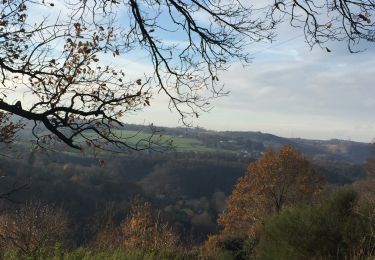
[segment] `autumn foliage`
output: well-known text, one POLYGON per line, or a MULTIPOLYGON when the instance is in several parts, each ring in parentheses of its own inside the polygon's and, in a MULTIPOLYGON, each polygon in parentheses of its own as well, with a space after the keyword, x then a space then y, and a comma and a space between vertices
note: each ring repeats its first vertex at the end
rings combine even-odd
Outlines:
POLYGON ((156 250, 171 250, 175 249, 178 241, 178 237, 167 223, 161 221, 158 215, 154 217, 150 203, 137 201, 132 204, 131 213, 124 221, 121 226, 122 232, 124 236, 124 247, 131 249, 156 250))
POLYGON ((120 226, 104 229, 98 233, 94 245, 100 248, 108 248, 119 247, 128 250, 141 250, 147 252, 174 251, 177 247, 179 238, 178 236, 167 222, 161 220, 160 216, 154 213, 150 204, 138 198, 132 201, 129 215, 123 220, 120 226))
POLYGON ((224 227, 224 233, 233 234, 233 233, 254 236, 263 224, 266 217, 279 212, 284 206, 312 200, 315 194, 322 190, 323 184, 322 178, 316 174, 308 160, 296 149, 289 145, 284 145, 278 152, 271 148, 265 151, 262 157, 249 165, 246 175, 239 180, 235 187, 233 192, 228 201, 227 210, 219 216, 219 223, 224 227))
POLYGON ((9 120, 9 113, 6 113, 2 111, 0 111, 0 143, 8 143, 12 142, 14 138, 17 131, 21 128, 22 128, 22 124, 18 123, 15 123, 9 120))

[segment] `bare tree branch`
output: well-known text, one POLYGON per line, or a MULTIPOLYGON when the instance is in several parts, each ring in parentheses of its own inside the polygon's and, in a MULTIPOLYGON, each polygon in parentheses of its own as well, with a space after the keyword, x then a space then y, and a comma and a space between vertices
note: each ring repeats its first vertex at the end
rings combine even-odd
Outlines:
POLYGON ((124 120, 127 115, 142 110, 151 105, 152 98, 162 93, 168 98, 169 108, 177 112, 184 124, 189 125, 191 118, 211 109, 210 100, 227 94, 219 82, 219 71, 226 70, 232 61, 249 62, 248 45, 255 42, 274 39, 276 26, 284 21, 289 21, 293 27, 301 27, 305 34, 306 41, 311 47, 317 44, 323 47, 329 41, 347 41, 350 50, 361 41, 375 42, 374 24, 371 18, 374 13, 374 2, 359 0, 295 0, 265 1, 255 6, 240 0, 100 0, 70 0, 50 2, 26 0, 7 0, 0 3, 0 110, 5 111, 35 122, 33 133, 40 144, 47 139, 58 139, 73 148, 80 149, 87 145, 119 151, 125 149, 149 149, 156 145, 152 138, 135 144, 122 134, 124 120), (140 77, 128 74, 127 68, 111 64, 111 60, 121 62, 120 58, 126 59, 146 53, 154 72, 140 77), (48 130, 49 134, 38 130, 38 125, 48 130), (46 13, 44 18, 36 10, 46 13), (15 93, 23 93, 21 98, 15 93))

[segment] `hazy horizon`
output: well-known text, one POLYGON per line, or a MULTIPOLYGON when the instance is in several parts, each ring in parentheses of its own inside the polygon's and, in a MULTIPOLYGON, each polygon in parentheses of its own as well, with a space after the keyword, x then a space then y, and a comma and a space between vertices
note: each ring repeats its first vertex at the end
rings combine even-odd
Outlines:
MULTIPOLYGON (((364 51, 357 53, 350 53, 345 42, 326 43, 331 52, 316 46, 311 50, 304 41, 300 31, 292 30, 286 25, 278 31, 280 36, 273 44, 267 43, 254 44, 249 46, 249 52, 253 54, 253 62, 244 68, 241 64, 233 64, 227 71, 223 71, 218 77, 230 94, 212 101, 213 108, 210 112, 202 113, 199 118, 194 120, 192 125, 214 130, 262 131, 286 137, 326 140, 333 139, 340 139, 364 142, 372 142, 375 137, 375 100, 371 97, 375 96, 375 90, 372 86, 372 78, 375 73, 375 54, 375 48, 371 45, 359 45, 356 49, 364 51)), ((178 115, 169 111, 162 97, 158 96, 151 102, 151 107, 147 110, 127 118, 129 123, 152 123, 165 126, 180 126, 178 115)))
MULTIPOLYGON (((331 51, 316 46, 312 49, 305 43, 301 30, 291 28, 287 22, 277 29, 278 36, 273 43, 256 43, 248 45, 248 51, 253 55, 253 62, 245 67, 238 63, 232 63, 228 70, 219 73, 219 83, 223 83, 229 95, 212 101, 213 109, 209 112, 201 113, 198 119, 193 118, 192 125, 215 130, 260 131, 286 137, 298 137, 312 139, 341 139, 365 142, 371 142, 375 137, 375 99, 375 90, 372 86, 372 78, 375 73, 375 49, 373 45, 364 43, 355 49, 365 51, 353 54, 348 51, 346 42, 329 42, 323 47, 328 47, 331 51)), ((168 109, 168 99, 161 94, 155 94, 150 106, 143 111, 123 116, 124 123, 148 124, 152 123, 165 126, 181 126, 177 112, 171 113, 168 109)), ((129 56, 124 55, 115 59, 111 56, 102 58, 103 64, 111 64, 116 67, 123 68, 129 78, 135 79, 148 73, 154 73, 149 57, 143 53, 139 52, 129 56)), ((24 95, 25 89, 20 88, 14 93, 10 93, 9 98, 13 100, 22 100, 22 104, 27 104, 31 101, 29 97, 24 95)), ((177 46, 180 36, 176 33, 169 41, 176 41, 177 46)))

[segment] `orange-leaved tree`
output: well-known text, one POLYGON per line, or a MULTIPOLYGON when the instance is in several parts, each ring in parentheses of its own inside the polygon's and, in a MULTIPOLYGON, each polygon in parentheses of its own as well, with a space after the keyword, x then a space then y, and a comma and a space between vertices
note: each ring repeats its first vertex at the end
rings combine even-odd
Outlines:
POLYGON ((124 247, 127 249, 140 249, 148 251, 172 251, 177 248, 178 236, 168 224, 160 220, 159 216, 155 216, 152 211, 151 205, 147 202, 144 202, 137 198, 132 202, 130 215, 125 219, 121 225, 121 229, 124 239, 124 247))
POLYGON ((227 210, 219 216, 219 222, 224 228, 223 233, 251 236, 256 235, 263 223, 266 217, 279 212, 286 205, 295 204, 301 202, 311 201, 315 194, 322 190, 324 182, 322 178, 316 174, 308 160, 296 149, 290 145, 284 145, 278 152, 271 148, 267 149, 261 158, 249 165, 246 175, 239 180, 235 187, 233 192, 228 201, 227 210))

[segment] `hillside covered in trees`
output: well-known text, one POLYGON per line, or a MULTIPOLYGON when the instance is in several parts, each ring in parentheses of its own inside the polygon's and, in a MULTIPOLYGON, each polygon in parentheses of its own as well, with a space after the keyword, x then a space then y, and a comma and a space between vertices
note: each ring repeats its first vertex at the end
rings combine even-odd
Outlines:
MULTIPOLYGON (((147 242, 151 231, 138 235, 133 242, 125 242, 140 250, 140 254, 148 252, 159 253, 164 250, 182 250, 191 257, 197 257, 201 254, 207 254, 207 250, 220 254, 226 250, 229 255, 238 254, 213 241, 227 241, 227 235, 221 235, 205 244, 208 237, 221 232, 228 201, 233 191, 239 184, 238 180, 244 176, 247 171, 252 172, 248 165, 266 156, 269 152, 266 147, 273 147, 277 150, 287 144, 288 139, 262 133, 218 132, 195 129, 178 129, 164 129, 164 137, 174 139, 174 145, 163 152, 150 150, 116 154, 88 149, 85 153, 60 150, 37 149, 18 141, 8 148, 8 155, 1 158, 1 172, 3 176, 0 183, 1 191, 5 193, 19 187, 2 200, 1 207, 6 221, 7 216, 23 221, 24 211, 36 210, 35 217, 39 214, 55 214, 68 223, 63 228, 66 235, 63 239, 53 233, 61 231, 40 230, 51 235, 51 242, 36 245, 30 240, 35 248, 24 250, 9 242, 9 238, 3 237, 4 241, 8 241, 4 248, 24 255, 43 254, 45 247, 60 244, 64 250, 82 247, 92 250, 100 248, 108 253, 109 247, 116 250, 122 248, 122 239, 128 236, 120 232, 128 232, 132 234, 143 227, 127 229, 122 231, 117 228, 123 225, 132 225, 132 212, 142 218, 146 226, 158 222, 155 232, 163 236, 171 236, 177 240, 170 245, 159 244, 156 249, 147 242), (21 214, 17 218, 11 214, 21 214)), ((324 183, 324 195, 336 187, 352 185, 364 180, 366 176, 365 159, 359 160, 357 156, 349 160, 351 154, 361 153, 370 154, 370 145, 346 141, 312 141, 292 138, 291 143, 306 148, 309 167, 324 183), (326 149, 334 144, 341 145, 342 149, 326 149)), ((131 126, 131 131, 138 132, 140 126, 131 126)), ((296 166, 297 177, 302 166, 296 166)), ((272 179, 268 179, 266 185, 271 185, 272 179)), ((296 206, 302 196, 297 196, 296 206)), ((250 195, 259 200, 259 195, 250 195)), ((273 215, 267 211, 264 216, 273 215)), ((215 259, 211 253, 206 256, 215 259)), ((256 252, 249 249, 247 254, 256 252)), ((168 238, 158 237, 162 241, 168 238)), ((146 131, 140 135, 148 135, 146 131)))

